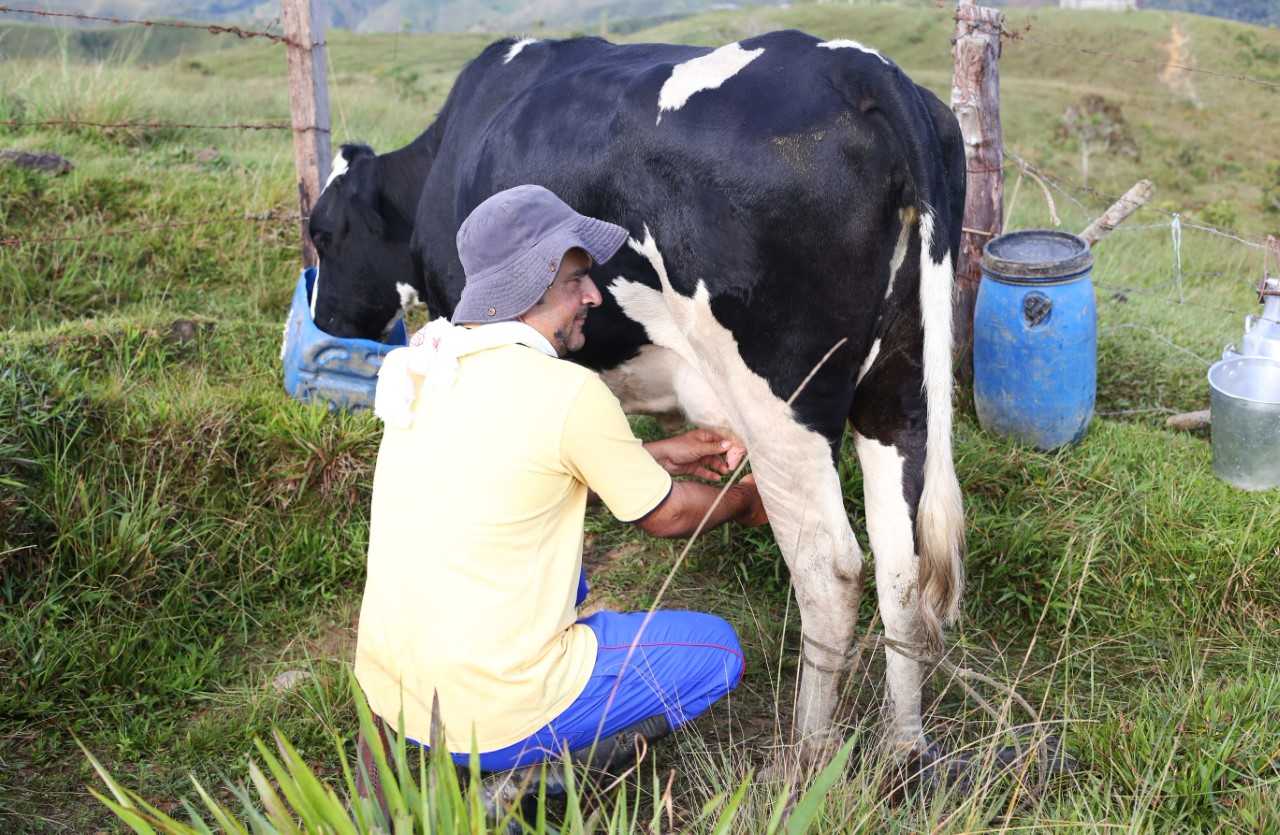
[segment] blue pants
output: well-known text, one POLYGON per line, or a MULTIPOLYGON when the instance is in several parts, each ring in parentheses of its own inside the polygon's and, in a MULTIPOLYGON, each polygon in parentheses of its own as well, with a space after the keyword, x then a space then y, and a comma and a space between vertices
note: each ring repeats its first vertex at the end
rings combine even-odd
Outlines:
MULTIPOLYGON (((673 730, 696 717, 739 684, 743 669, 743 655, 733 627, 717 616, 696 612, 664 610, 654 612, 625 665, 627 653, 645 618, 645 613, 600 612, 579 621, 594 632, 599 648, 591 677, 581 694, 565 711, 529 737, 506 748, 480 753, 480 768, 485 771, 505 770, 560 757, 563 750, 577 751, 649 717, 664 713, 673 730)), ((467 765, 471 756, 466 753, 453 753, 456 764, 467 765)))

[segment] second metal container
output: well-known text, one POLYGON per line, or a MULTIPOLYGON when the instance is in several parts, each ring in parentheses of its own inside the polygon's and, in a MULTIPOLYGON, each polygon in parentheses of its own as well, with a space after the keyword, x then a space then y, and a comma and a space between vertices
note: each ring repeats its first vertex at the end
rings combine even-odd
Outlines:
POLYGON ((979 422, 986 430, 1050 450, 1081 439, 1093 416, 1096 391, 1096 308, 1091 276, 1092 256, 1087 242, 1074 235, 1050 230, 1027 230, 999 236, 985 246, 974 323, 974 395, 979 422))
POLYGON ((1220 478, 1236 487, 1247 490, 1263 490, 1280 486, 1280 362, 1262 357, 1239 357, 1215 362, 1208 374, 1211 404, 1211 436, 1214 472, 1220 478))

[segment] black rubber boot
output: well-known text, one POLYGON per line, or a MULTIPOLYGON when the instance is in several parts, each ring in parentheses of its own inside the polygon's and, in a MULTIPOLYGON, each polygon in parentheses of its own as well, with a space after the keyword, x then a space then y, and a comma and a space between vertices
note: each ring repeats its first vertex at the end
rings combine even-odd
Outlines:
MULTIPOLYGON (((482 777, 482 794, 486 811, 491 821, 498 822, 512 805, 537 797, 540 786, 545 785, 546 796, 563 796, 566 792, 565 762, 559 758, 506 771, 492 772, 482 777)), ((615 774, 633 763, 637 754, 636 736, 650 743, 671 733, 671 726, 664 715, 656 715, 640 721, 616 733, 601 739, 593 746, 588 746, 569 752, 570 764, 585 766, 588 775, 603 774, 615 774)), ((519 822, 512 821, 507 828, 510 833, 522 832, 519 822)))

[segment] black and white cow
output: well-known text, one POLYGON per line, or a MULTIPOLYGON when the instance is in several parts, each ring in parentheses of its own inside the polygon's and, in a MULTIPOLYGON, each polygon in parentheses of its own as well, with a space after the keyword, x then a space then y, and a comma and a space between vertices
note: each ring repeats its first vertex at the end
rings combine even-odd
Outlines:
MULTIPOLYGON (((543 184, 578 211, 625 226, 632 239, 610 262, 591 271, 605 301, 586 321, 587 346, 572 358, 598 371, 630 412, 682 410, 693 423, 730 432, 746 444, 777 541, 795 582, 805 640, 795 731, 810 747, 827 743, 861 591, 862 555, 847 516, 834 459, 848 420, 864 476, 868 532, 885 632, 896 641, 940 645, 942 624, 957 614, 962 584, 963 514, 951 447, 952 264, 958 248, 965 189, 963 146, 957 122, 947 107, 878 52, 851 40, 824 40, 785 30, 714 48, 667 45, 615 45, 599 39, 499 41, 464 68, 435 122, 407 147, 380 156, 363 146, 344 146, 309 223, 321 263, 313 313, 320 328, 339 336, 377 336, 409 298, 422 297, 434 315, 450 315, 465 281, 454 243, 459 224, 477 204, 497 191, 523 183, 543 184), (839 340, 845 340, 789 405, 803 379, 839 340)), ((889 649, 887 658, 896 751, 921 751, 921 665, 889 649)))

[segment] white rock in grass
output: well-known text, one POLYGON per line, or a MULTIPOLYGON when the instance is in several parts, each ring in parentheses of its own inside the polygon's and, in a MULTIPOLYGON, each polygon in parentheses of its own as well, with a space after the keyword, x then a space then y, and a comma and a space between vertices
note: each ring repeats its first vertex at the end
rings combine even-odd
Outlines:
POLYGON ((311 673, 301 670, 289 670, 279 674, 272 679, 270 686, 278 693, 285 693, 296 688, 300 684, 304 681, 312 677, 311 673))

